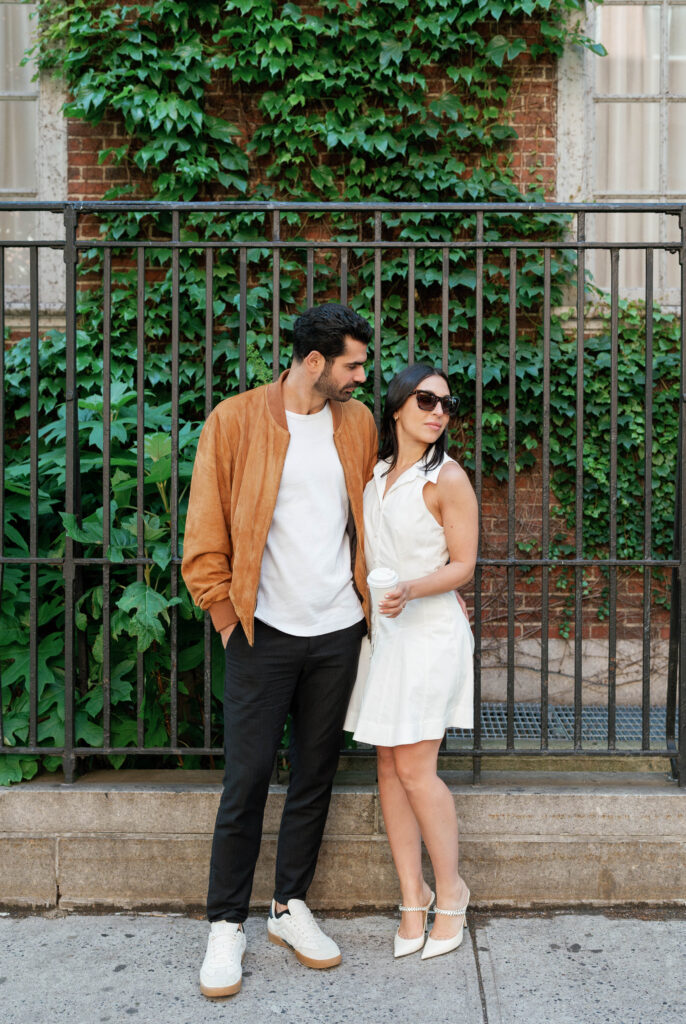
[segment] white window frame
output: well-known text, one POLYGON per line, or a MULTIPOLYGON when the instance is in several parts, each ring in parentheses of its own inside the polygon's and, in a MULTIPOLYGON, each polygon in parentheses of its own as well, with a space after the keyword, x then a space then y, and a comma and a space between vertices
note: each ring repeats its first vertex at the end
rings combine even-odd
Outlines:
MULTIPOLYGON (((0 102, 5 99, 20 100, 37 103, 36 174, 34 191, 0 188, 0 200, 7 201, 35 200, 40 201, 61 201, 67 199, 67 123, 62 111, 66 96, 63 84, 45 72, 36 82, 36 91, 32 93, 0 93, 0 102)), ((39 248, 39 306, 42 313, 52 314, 47 321, 43 318, 43 326, 57 325, 62 322, 65 300, 65 271, 62 251, 53 249, 39 248)), ((30 298, 28 286, 6 284, 5 302, 10 328, 22 329, 28 322, 27 314, 30 298)), ((40 211, 36 218, 37 241, 60 241, 65 235, 61 216, 40 211)), ((3 6, 20 5, 22 0, 0 0, 3 6)))
MULTIPOLYGON (((559 202, 653 202, 686 201, 686 194, 667 191, 667 137, 668 103, 686 102, 686 96, 671 95, 668 91, 668 12, 670 7, 686 7, 686 0, 604 0, 603 7, 652 5, 660 7, 660 27, 661 37, 659 93, 650 96, 632 95, 595 95, 595 62, 601 59, 583 47, 568 45, 558 65, 557 156, 557 198, 559 202), (594 106, 598 102, 620 102, 628 99, 637 102, 651 102, 659 104, 659 132, 660 144, 659 167, 659 193, 641 193, 603 192, 594 188, 595 128, 594 106)), ((677 307, 680 301, 678 289, 666 287, 663 261, 656 256, 655 300, 664 306, 677 307)), ((679 240, 677 218, 660 217, 658 239, 662 242, 679 240)), ((595 38, 597 5, 587 1, 583 29, 586 35, 595 38)), ((622 294, 630 298, 642 298, 646 289, 642 286, 622 289, 622 294)), ((591 215, 587 220, 586 238, 594 239, 594 219, 591 215)), ((594 253, 589 251, 588 266, 593 271, 594 253)))

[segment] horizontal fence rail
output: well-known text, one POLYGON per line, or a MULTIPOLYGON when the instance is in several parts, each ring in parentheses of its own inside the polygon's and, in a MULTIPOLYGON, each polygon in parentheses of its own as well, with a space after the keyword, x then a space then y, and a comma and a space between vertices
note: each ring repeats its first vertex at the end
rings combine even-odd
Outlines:
POLYGON ((448 372, 466 410, 450 448, 469 469, 481 511, 481 546, 470 600, 475 644, 475 729, 449 730, 441 753, 471 756, 475 780, 485 756, 594 757, 669 758, 679 786, 686 786, 685 599, 686 543, 683 427, 686 373, 683 339, 686 208, 683 204, 173 203, 0 203, 0 215, 31 210, 61 217, 63 237, 37 240, 0 233, 0 424, 3 434, 0 470, 0 756, 60 759, 68 782, 85 758, 161 758, 194 767, 223 757, 221 723, 223 653, 207 617, 195 612, 179 575, 188 485, 199 428, 213 406, 228 395, 276 378, 290 359, 289 327, 304 307, 327 299, 353 304, 374 326, 365 399, 379 422, 386 384, 407 362, 428 361, 448 372), (597 227, 600 214, 615 224, 633 214, 650 215, 659 226, 642 242, 612 242, 597 227), (641 287, 621 285, 629 253, 643 260, 641 287), (64 275, 43 285, 49 250, 61 251, 64 275), (44 305, 43 292, 59 288, 62 309, 44 305), (677 297, 662 288, 669 259, 677 297), (596 284, 599 267, 610 288, 596 284))

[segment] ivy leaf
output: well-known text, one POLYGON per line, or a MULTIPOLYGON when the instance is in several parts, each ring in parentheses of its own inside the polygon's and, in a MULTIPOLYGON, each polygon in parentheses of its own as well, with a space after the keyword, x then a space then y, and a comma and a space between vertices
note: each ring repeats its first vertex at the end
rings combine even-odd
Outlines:
POLYGON ((129 635, 137 637, 137 648, 140 653, 147 650, 154 641, 163 641, 165 637, 165 626, 160 620, 160 616, 168 623, 168 607, 182 603, 179 597, 168 599, 141 580, 128 585, 117 604, 121 613, 134 613, 125 626, 129 635))
POLYGON ((153 462, 170 455, 171 449, 171 436, 167 433, 155 433, 146 435, 144 445, 144 450, 146 458, 150 458, 153 462))
POLYGON ((143 581, 137 581, 127 586, 117 603, 117 607, 122 611, 139 613, 147 617, 156 617, 165 612, 169 605, 167 599, 143 581))
POLYGON ((452 120, 457 120, 464 114, 464 107, 458 96, 452 93, 444 93, 441 97, 435 100, 431 103, 429 108, 433 114, 439 118, 445 116, 452 120))
POLYGON ((103 728, 91 720, 84 709, 76 709, 74 716, 74 733, 76 742, 84 742, 87 746, 101 747, 103 743, 103 728))
POLYGON ((499 67, 502 67, 505 59, 512 60, 527 49, 526 41, 520 37, 510 40, 502 35, 495 35, 489 41, 486 47, 486 56, 499 67))
MULTIPOLYGON (((39 699, 48 684, 56 682, 57 677, 53 668, 50 663, 54 659, 58 659, 64 650, 64 638, 62 634, 54 633, 40 641, 38 646, 37 691, 39 699)), ((22 680, 28 690, 30 675, 30 651, 28 645, 17 648, 13 647, 3 653, 12 663, 4 668, 2 674, 3 686, 9 686, 22 680)))
POLYGON ((399 65, 410 46, 410 41, 408 38, 399 40, 394 36, 386 36, 381 42, 379 61, 380 67, 385 70, 391 62, 399 65))
POLYGON ((5 786, 22 781, 22 779, 29 779, 35 776, 38 769, 38 758, 28 758, 24 756, 16 755, 3 755, 0 759, 0 785, 5 786))
POLYGON ((102 521, 102 508, 84 521, 81 526, 78 525, 77 518, 73 513, 59 512, 67 536, 78 542, 86 544, 102 544, 103 540, 102 521))

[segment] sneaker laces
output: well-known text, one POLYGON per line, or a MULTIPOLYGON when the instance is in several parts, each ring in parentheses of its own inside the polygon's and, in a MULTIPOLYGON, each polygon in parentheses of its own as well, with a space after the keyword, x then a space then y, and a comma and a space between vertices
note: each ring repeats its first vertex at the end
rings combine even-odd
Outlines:
POLYGON ((295 929, 301 938, 308 940, 319 941, 324 934, 321 930, 308 907, 304 904, 295 915, 290 913, 291 920, 295 929))
POLYGON ((209 942, 207 952, 209 962, 213 965, 222 964, 227 956, 231 955, 233 945, 237 943, 242 930, 230 931, 224 928, 219 931, 211 931, 209 938, 209 942))

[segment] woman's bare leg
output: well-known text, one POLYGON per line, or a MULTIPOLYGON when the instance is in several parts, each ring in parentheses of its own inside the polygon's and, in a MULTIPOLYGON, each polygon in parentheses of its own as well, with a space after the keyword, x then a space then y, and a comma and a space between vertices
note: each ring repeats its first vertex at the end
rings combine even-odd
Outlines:
MULTIPOLYGON (((377 747, 377 757, 379 796, 392 855, 400 884, 402 904, 406 906, 423 906, 428 903, 431 890, 424 880, 422 871, 421 838, 419 824, 395 769, 393 749, 385 747, 377 747)), ((399 931, 401 938, 411 938, 421 936, 423 927, 423 914, 416 912, 403 913, 399 931)))
MULTIPOLYGON (((437 775, 437 757, 441 740, 425 740, 417 743, 392 747, 396 775, 421 833, 432 863, 436 884, 436 905, 442 909, 455 909, 462 905, 468 890, 458 871, 458 827, 453 798, 447 786, 437 775)), ((448 938, 456 934, 462 923, 462 918, 437 915, 431 934, 436 939, 448 938)))

